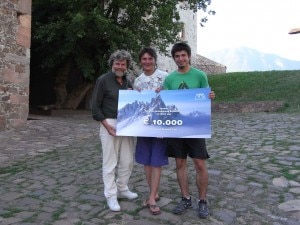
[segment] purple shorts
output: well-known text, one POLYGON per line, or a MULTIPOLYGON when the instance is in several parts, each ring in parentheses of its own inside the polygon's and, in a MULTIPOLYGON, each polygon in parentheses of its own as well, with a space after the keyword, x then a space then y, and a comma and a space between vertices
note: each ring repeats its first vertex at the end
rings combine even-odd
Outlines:
POLYGON ((167 148, 166 139, 153 137, 137 137, 137 142, 136 147, 135 158, 137 163, 149 166, 153 166, 160 167, 168 164, 167 148))

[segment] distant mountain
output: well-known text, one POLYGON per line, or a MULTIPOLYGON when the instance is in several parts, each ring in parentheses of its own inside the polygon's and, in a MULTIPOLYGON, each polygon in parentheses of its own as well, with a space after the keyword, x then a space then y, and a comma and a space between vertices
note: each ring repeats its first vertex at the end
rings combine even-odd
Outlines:
POLYGON ((300 61, 290 60, 279 56, 274 54, 263 53, 254 49, 249 48, 245 47, 241 47, 237 48, 227 49, 212 52, 204 56, 214 61, 224 65, 227 67, 227 72, 237 72, 258 71, 284 70, 300 70, 300 61))

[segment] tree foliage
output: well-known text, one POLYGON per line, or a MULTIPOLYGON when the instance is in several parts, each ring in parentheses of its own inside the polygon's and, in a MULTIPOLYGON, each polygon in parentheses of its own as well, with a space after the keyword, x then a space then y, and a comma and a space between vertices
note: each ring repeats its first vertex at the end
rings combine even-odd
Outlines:
MULTIPOLYGON (((205 11, 211 0, 191 0, 185 1, 163 0, 133 0, 129 1, 123 0, 37 0, 33 1, 32 45, 32 53, 36 59, 33 63, 42 68, 45 73, 55 70, 71 59, 86 79, 93 80, 102 73, 107 70, 107 61, 109 56, 114 50, 122 48, 128 50, 134 57, 141 47, 152 45, 156 46, 163 54, 170 43, 174 43, 181 28, 179 22, 180 18, 177 8, 177 3, 189 3, 182 6, 186 9, 191 9, 194 11, 201 10, 205 11)), ((207 21, 203 17, 202 22, 207 21)))

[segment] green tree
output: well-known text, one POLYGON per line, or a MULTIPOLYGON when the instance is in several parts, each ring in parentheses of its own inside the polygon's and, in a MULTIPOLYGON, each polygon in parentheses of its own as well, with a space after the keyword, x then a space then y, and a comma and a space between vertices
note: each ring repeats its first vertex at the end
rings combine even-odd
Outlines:
MULTIPOLYGON (((191 0, 185 1, 163 0, 133 0, 131 1, 121 0, 33 0, 32 25, 32 73, 38 71, 55 77, 54 82, 56 93, 56 104, 58 108, 76 108, 78 104, 74 99, 80 99, 93 86, 92 83, 99 75, 108 70, 107 61, 110 54, 117 49, 123 48, 131 52, 134 57, 142 46, 155 45, 161 53, 166 53, 166 47, 177 40, 177 35, 181 28, 179 13, 176 7, 179 2, 186 2, 185 9, 200 10, 206 11, 207 7, 210 3, 210 0, 191 0), (80 85, 71 90, 67 90, 66 85, 71 72, 74 74, 80 74, 80 85)), ((200 23, 206 22, 206 18, 202 18, 200 23)))

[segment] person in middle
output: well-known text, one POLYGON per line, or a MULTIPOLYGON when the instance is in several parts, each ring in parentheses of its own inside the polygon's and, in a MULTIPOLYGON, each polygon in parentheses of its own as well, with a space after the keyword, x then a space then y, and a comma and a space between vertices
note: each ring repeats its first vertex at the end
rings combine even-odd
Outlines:
MULTIPOLYGON (((149 197, 145 200, 143 204, 148 207, 152 215, 157 215, 161 213, 160 208, 156 205, 156 201, 159 201, 159 195, 158 193, 161 175, 162 166, 168 165, 168 157, 166 151, 166 139, 158 137, 137 137, 136 150, 135 158, 137 163, 144 165, 144 169, 147 181, 150 191, 149 197)), ((156 52, 153 48, 149 47, 143 47, 139 54, 139 60, 143 70, 143 73, 135 79, 134 84, 134 89, 139 91, 146 90, 152 90, 158 93, 162 89, 162 85, 164 80, 168 73, 158 69, 156 64, 157 58, 156 52)))

